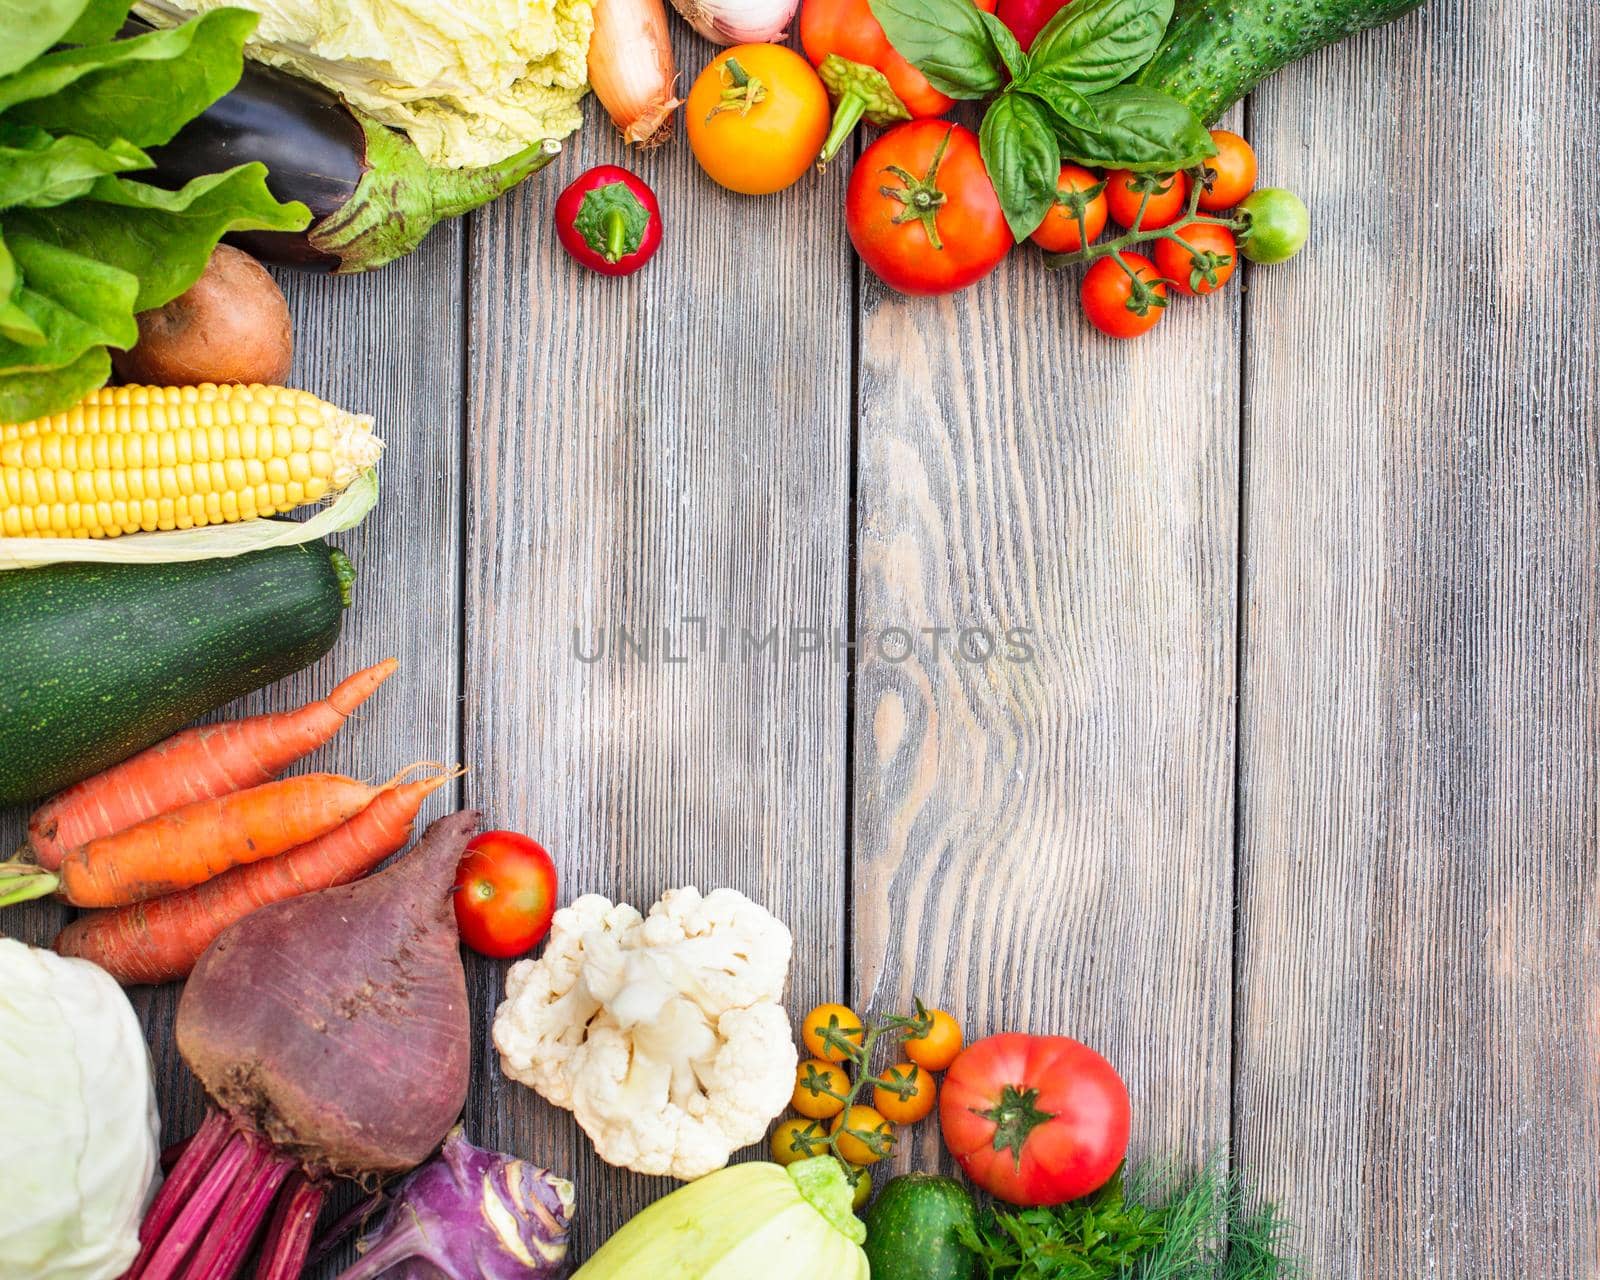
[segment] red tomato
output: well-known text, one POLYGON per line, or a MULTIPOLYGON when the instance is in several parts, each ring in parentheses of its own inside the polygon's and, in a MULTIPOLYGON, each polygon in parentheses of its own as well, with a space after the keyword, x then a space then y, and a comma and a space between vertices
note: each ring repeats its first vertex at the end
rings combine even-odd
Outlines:
POLYGON ((1137 253, 1122 251, 1120 255, 1101 258, 1091 265, 1082 282, 1080 296, 1087 318, 1101 331, 1115 338, 1131 338, 1146 332, 1158 323, 1165 311, 1167 288, 1150 260, 1137 253))
POLYGON ((1182 241, 1163 238, 1155 243, 1154 259, 1157 270, 1180 293, 1188 295, 1212 293, 1225 285, 1237 268, 1238 252, 1234 237, 1227 228, 1207 223, 1193 223, 1176 233, 1182 241))
POLYGON ((1127 170, 1113 170, 1107 174, 1106 194, 1110 216, 1122 227, 1132 229, 1143 203, 1143 215, 1139 229, 1154 230, 1174 223, 1183 213, 1188 194, 1187 178, 1182 174, 1135 174, 1127 170))
POLYGON ((1071 163, 1063 164, 1058 176, 1056 201, 1030 239, 1049 252, 1077 252, 1086 241, 1081 237, 1078 210, 1082 211, 1082 231, 1087 233, 1087 243, 1095 240, 1104 230, 1107 219, 1107 201, 1103 182, 1086 169, 1071 163), (1085 198, 1084 193, 1101 188, 1092 198, 1085 198))
POLYGON ((968 129, 942 121, 914 121, 889 130, 867 148, 853 170, 847 192, 847 221, 851 240, 864 262, 889 286, 905 294, 934 295, 953 292, 976 282, 995 268, 1015 242, 983 164, 977 137, 968 129))
POLYGON ((1234 208, 1253 189, 1257 176, 1257 158, 1249 143, 1237 134, 1224 130, 1212 130, 1210 135, 1218 153, 1204 162, 1206 180, 1198 200, 1198 208, 1207 211, 1216 211, 1234 208))
POLYGON ((1126 1087, 1105 1057, 1068 1037, 1001 1034, 976 1042, 959 1056, 945 1077, 940 1098, 941 1125, 946 1145, 973 1183, 1009 1203, 1031 1206, 1059 1204, 1093 1192, 1109 1180, 1123 1160, 1130 1136, 1130 1102, 1126 1087))
POLYGON ((558 879, 554 864, 546 849, 527 837, 513 832, 496 830, 481 833, 470 842, 456 874, 454 907, 461 938, 469 947, 483 955, 500 958, 519 956, 530 950, 547 934, 556 908, 558 879))

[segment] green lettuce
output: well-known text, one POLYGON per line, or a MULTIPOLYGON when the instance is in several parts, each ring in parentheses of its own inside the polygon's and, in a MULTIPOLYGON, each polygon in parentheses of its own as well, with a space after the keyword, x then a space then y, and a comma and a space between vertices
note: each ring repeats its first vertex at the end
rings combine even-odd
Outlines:
POLYGON ((178 27, 121 40, 114 39, 129 8, 125 0, 0 0, 0 421, 24 420, 65 409, 109 376, 108 348, 129 348, 137 338, 136 312, 160 306, 188 288, 203 270, 219 238, 232 230, 299 230, 310 221, 304 205, 278 202, 265 187, 266 169, 257 163, 198 178, 172 191, 125 177, 151 165, 142 148, 166 143, 188 122, 235 85, 242 69, 243 46, 258 18, 245 10, 217 9, 178 27))

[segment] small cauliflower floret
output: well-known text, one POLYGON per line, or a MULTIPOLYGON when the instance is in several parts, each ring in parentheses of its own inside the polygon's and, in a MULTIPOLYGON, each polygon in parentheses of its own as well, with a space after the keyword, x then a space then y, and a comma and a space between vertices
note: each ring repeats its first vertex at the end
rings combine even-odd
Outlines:
POLYGON ((557 1105, 570 1108, 604 1160, 641 1172, 694 1179, 724 1166, 734 1150, 759 1140, 790 1097, 797 1058, 782 1000, 792 949, 790 932, 764 909, 734 890, 720 889, 705 897, 690 886, 664 894, 643 920, 631 907, 589 894, 557 914, 542 958, 513 965, 493 1030, 504 1071, 557 1105))

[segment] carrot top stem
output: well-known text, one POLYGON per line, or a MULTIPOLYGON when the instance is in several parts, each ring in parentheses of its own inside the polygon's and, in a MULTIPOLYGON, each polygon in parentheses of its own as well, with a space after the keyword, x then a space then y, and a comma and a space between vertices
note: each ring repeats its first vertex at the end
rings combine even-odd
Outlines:
POLYGON ((59 876, 33 865, 13 860, 0 864, 0 908, 25 902, 54 893, 60 886, 59 876))

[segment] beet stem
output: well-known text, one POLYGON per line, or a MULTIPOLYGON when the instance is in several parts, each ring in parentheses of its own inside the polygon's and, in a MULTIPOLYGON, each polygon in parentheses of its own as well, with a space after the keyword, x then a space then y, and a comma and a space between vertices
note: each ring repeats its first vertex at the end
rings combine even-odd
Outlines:
POLYGON ((322 1184, 310 1181, 299 1170, 290 1177, 279 1198, 255 1274, 255 1280, 298 1280, 302 1273, 324 1195, 322 1184))
POLYGON ((206 1238, 185 1273, 185 1280, 231 1280, 244 1260, 280 1186, 295 1166, 293 1159, 275 1154, 266 1142, 257 1141, 249 1163, 231 1188, 230 1198, 222 1207, 207 1233, 206 1238))
POLYGON ((358 1202, 316 1238, 305 1263, 308 1268, 313 1268, 338 1248, 347 1237, 387 1203, 388 1197, 385 1191, 380 1189, 364 1200, 358 1202))
POLYGON ((230 1194, 235 1181, 251 1155, 253 1143, 245 1134, 236 1131, 201 1183, 168 1230, 142 1274, 141 1280, 173 1280, 189 1252, 230 1194))
POLYGON ((138 1280, 180 1209, 188 1200, 194 1188, 208 1171, 233 1131, 231 1121, 222 1112, 210 1110, 199 1128, 185 1144, 182 1153, 143 1219, 139 1234, 141 1245, 140 1254, 121 1280, 138 1280))

